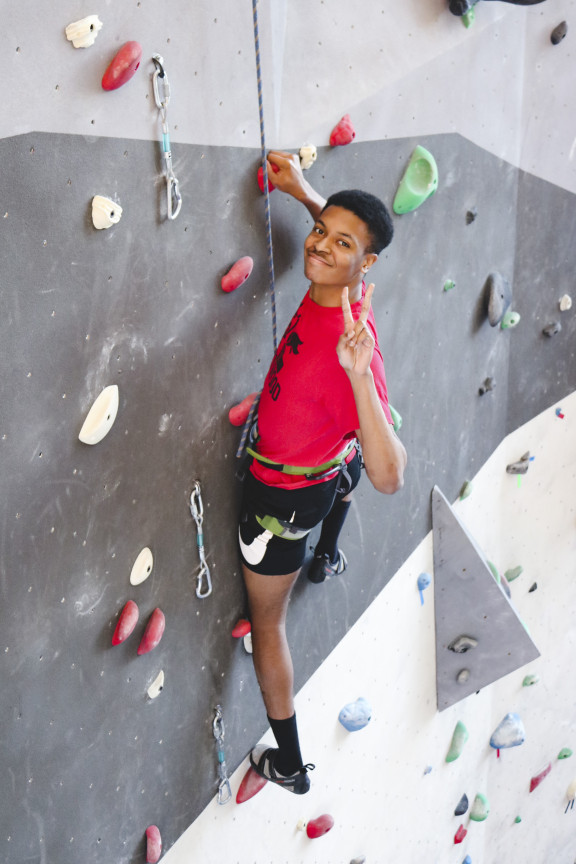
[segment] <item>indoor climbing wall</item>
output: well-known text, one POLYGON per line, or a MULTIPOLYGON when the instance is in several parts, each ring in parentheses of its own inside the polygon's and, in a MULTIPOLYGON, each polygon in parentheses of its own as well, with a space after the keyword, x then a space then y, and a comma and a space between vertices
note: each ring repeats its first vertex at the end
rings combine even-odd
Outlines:
MULTIPOLYGON (((259 3, 264 114, 268 146, 296 150, 308 140, 319 148, 308 179, 323 194, 354 185, 379 193, 390 207, 415 145, 427 147, 438 167, 438 191, 417 210, 395 218, 395 239, 374 270, 374 303, 392 403, 403 417, 401 436, 410 454, 405 489, 389 499, 362 483, 344 535, 350 567, 345 577, 317 587, 304 580, 296 586, 289 618, 305 758, 317 762, 312 795, 302 802, 271 788, 241 808, 213 802, 218 786, 215 705, 223 706, 226 762, 232 773, 267 728, 249 656, 230 631, 246 610, 235 543, 239 485, 234 476, 239 430, 228 423, 228 409, 260 386, 273 353, 263 199, 256 182, 260 140, 252 8, 249 4, 164 2, 161 16, 149 0, 124 4, 53 3, 48 21, 26 0, 8 12, 1 39, 10 60, 1 129, 2 362, 0 435, 1 473, 2 792, 0 847, 5 862, 145 861, 145 828, 158 824, 166 851, 193 825, 166 859, 348 861, 363 853, 374 862, 382 850, 402 861, 401 827, 412 821, 415 794, 436 806, 414 829, 408 857, 492 863, 515 849, 535 850, 536 812, 518 778, 536 776, 574 734, 568 705, 558 696, 554 715, 565 735, 544 748, 542 714, 571 671, 560 655, 557 599, 568 586, 570 511, 561 480, 569 471, 570 411, 576 380, 574 313, 559 310, 559 297, 573 293, 576 176, 573 157, 572 33, 553 47, 550 30, 574 11, 574 0, 523 8, 480 0, 472 28, 449 13, 446 1, 360 1, 351 13, 341 2, 259 3), (558 585, 543 595, 545 627, 534 614, 534 594, 519 603, 541 657, 542 683, 522 690, 522 670, 437 714, 432 590, 418 597, 417 574, 432 571, 430 491, 436 484, 449 501, 483 468, 460 513, 490 559, 506 567, 537 558, 556 530, 558 585), (153 94, 154 53, 160 54, 172 89, 166 117, 182 203, 178 218, 169 221, 161 120, 153 94), (464 791, 492 799, 492 817, 456 848, 453 809, 464 791), (94 445, 77 438, 94 401, 110 385, 118 386, 118 411, 109 433, 94 445), (492 273, 508 281, 519 325, 505 330, 489 323, 486 281, 492 273), (485 746, 503 715, 517 709, 526 723, 527 745, 496 758, 485 746), (143 47, 139 69, 117 90, 103 90, 101 78, 120 47, 132 39, 143 47), (374 704, 374 717, 366 729, 350 735, 337 724, 338 710, 362 694, 374 704), (213 588, 208 597, 189 500, 199 480, 203 506, 203 540, 213 588), (103 25, 91 46, 77 49, 66 39, 65 26, 96 13, 103 25), (312 843, 294 824, 325 812, 337 819, 331 835, 312 843), (249 281, 228 295, 219 280, 245 254, 255 261, 249 281), (470 729, 468 748, 454 766, 442 763, 458 718, 470 729), (145 654, 137 651, 155 608, 163 612, 166 627, 158 645, 145 654), (120 614, 129 600, 139 607, 138 623, 124 642, 111 645, 120 614), (357 134, 351 145, 330 148, 330 130, 347 113, 357 134), (537 443, 528 477, 506 475, 503 468, 537 443), (97 230, 92 215, 95 195, 111 200, 112 225, 97 230), (132 585, 132 566, 146 547, 154 559, 146 580, 132 585), (545 489, 549 520, 534 531, 540 489, 545 489), (509 529, 517 512, 524 514, 517 538, 509 529), (395 793, 382 798, 383 775, 395 793)), ((305 292, 299 254, 311 220, 296 203, 277 192, 270 195, 280 331, 305 292)), ((561 798, 573 775, 569 758, 546 782, 554 815, 535 862, 569 851, 561 798)))

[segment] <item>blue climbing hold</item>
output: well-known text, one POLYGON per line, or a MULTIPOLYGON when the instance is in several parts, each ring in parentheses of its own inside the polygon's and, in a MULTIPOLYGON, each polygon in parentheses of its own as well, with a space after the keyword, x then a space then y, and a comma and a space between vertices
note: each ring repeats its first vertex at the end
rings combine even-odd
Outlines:
POLYGON ((351 732, 360 730, 368 724, 371 718, 372 708, 365 698, 359 697, 355 702, 349 703, 342 708, 339 714, 338 720, 346 730, 351 732))
POLYGON ((503 749, 521 745, 525 739, 525 730, 521 719, 517 713, 508 713, 503 719, 493 733, 490 739, 490 746, 495 749, 503 749))
POLYGON ((431 578, 429 574, 424 572, 420 574, 417 581, 417 585, 420 595, 421 606, 424 603, 423 592, 431 583, 431 578))

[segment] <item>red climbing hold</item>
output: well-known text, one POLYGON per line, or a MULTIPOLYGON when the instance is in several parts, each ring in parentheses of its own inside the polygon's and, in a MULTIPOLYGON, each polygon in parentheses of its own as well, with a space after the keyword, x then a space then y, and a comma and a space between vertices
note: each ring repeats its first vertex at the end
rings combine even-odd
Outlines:
POLYGON ((139 609, 135 601, 129 600, 125 605, 119 617, 112 639, 112 645, 118 645, 127 639, 133 631, 139 616, 139 609))
POLYGON ((351 121, 350 116, 346 113, 332 131, 330 137, 330 146, 343 146, 351 143, 354 139, 356 134, 351 121))
POLYGON ((260 775, 251 767, 249 767, 239 787, 236 798, 236 802, 239 804, 243 803, 253 797, 265 786, 268 781, 260 775))
POLYGON ((150 652, 158 645, 162 637, 165 627, 165 617, 163 612, 157 607, 152 613, 150 617, 138 648, 137 654, 140 655, 150 652))
POLYGON ((543 780, 551 771, 552 766, 550 762, 547 767, 539 774, 531 778, 529 791, 531 792, 539 786, 543 780))
POLYGON ((117 53, 109 65, 104 74, 102 80, 102 88, 107 91, 117 89, 129 81, 133 76, 139 67, 142 55, 142 47, 137 41, 129 41, 124 44, 117 53))
POLYGON ((307 823, 306 828, 307 836, 312 839, 320 837, 330 831, 334 824, 334 820, 332 816, 328 814, 324 814, 307 823))
POLYGON ((461 823, 454 837, 454 844, 459 844, 463 841, 467 834, 467 831, 461 823))
POLYGON ((231 424, 235 426, 242 426, 246 421, 250 411, 251 406, 258 393, 254 392, 245 397, 241 402, 234 406, 229 410, 228 417, 231 424))
MULTIPOLYGON (((263 168, 264 167, 260 166, 257 173, 258 185, 263 195, 264 193, 264 173, 263 168)), ((275 163, 270 163, 274 172, 274 173, 278 173, 280 169, 275 163)), ((271 192, 275 189, 274 185, 271 183, 269 178, 268 183, 268 191, 271 192)))
POLYGON ((251 632, 251 623, 246 619, 239 619, 232 631, 232 636, 236 638, 241 638, 251 632))
POLYGON ((157 864, 161 856, 162 848, 162 844, 160 832, 157 826, 151 825, 146 829, 147 845, 147 849, 146 860, 147 864, 157 864))
POLYGON ((253 258, 246 256, 238 260, 222 278, 221 283, 222 290, 229 293, 239 287, 248 278, 252 271, 253 267, 253 258))

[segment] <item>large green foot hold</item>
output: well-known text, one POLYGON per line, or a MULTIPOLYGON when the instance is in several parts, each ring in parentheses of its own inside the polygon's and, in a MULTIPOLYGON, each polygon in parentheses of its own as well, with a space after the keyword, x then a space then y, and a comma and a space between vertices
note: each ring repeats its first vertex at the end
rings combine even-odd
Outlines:
POLYGON ((454 730, 449 750, 446 758, 446 762, 451 762, 456 760, 461 755, 464 745, 469 737, 468 730, 462 721, 458 721, 454 730))
POLYGON ((475 797, 469 815, 471 820, 478 822, 484 821, 488 816, 490 809, 488 801, 485 795, 478 793, 475 797))
POLYGON ((393 204, 393 209, 395 213, 400 215, 415 210, 429 197, 436 191, 438 184, 438 171, 435 159, 430 152, 423 147, 418 145, 413 152, 408 165, 400 183, 393 204))

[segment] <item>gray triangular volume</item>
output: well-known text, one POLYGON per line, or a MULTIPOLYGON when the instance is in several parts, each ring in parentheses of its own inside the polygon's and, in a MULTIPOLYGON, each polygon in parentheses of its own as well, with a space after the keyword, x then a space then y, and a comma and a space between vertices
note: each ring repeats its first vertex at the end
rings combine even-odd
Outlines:
POLYGON ((433 524, 436 649, 437 705, 440 711, 537 658, 539 653, 512 604, 492 574, 485 557, 438 487, 434 487, 432 494, 432 520, 433 524), (470 641, 457 641, 459 637, 470 637, 470 641))

